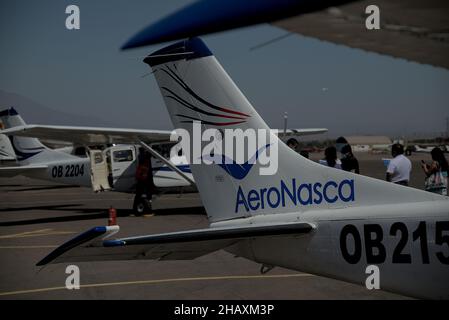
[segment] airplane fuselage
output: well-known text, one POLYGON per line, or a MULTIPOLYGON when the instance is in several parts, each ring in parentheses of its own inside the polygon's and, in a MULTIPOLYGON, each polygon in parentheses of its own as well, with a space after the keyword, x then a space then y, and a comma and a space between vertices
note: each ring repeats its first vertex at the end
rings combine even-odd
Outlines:
POLYGON ((90 168, 90 162, 88 158, 79 158, 79 160, 68 160, 64 161, 52 162, 48 163, 48 168, 45 172, 33 174, 33 178, 45 180, 59 183, 64 184, 85 187, 91 187, 90 168))
MULTIPOLYGON (((374 265, 379 268, 379 279, 380 289, 419 298, 444 299, 449 298, 449 201, 406 204, 382 205, 367 207, 326 210, 312 210, 304 213, 276 214, 245 219, 257 223, 307 221, 315 224, 316 228, 313 232, 299 236, 284 236, 246 240, 226 250, 232 253, 266 265, 278 266, 364 285, 368 277, 367 266, 374 265)), ((236 222, 216 223, 217 226, 229 225, 236 222)))
MULTIPOLYGON (((91 176, 91 164, 89 158, 81 158, 73 157, 70 159, 41 163, 49 166, 46 170, 29 172, 24 172, 23 175, 32 178, 63 184, 90 188, 92 187, 91 176)), ((175 191, 179 192, 179 187, 188 187, 189 183, 168 167, 164 166, 165 167, 158 167, 153 169, 153 178, 155 186, 159 188, 163 188, 164 192, 175 191)), ((135 186, 131 187, 133 188, 116 190, 115 191, 127 193, 134 193, 135 190, 135 186)), ((188 171, 188 165, 181 165, 177 167, 184 171, 188 171)), ((191 173, 187 172, 185 173, 191 176, 191 173)))

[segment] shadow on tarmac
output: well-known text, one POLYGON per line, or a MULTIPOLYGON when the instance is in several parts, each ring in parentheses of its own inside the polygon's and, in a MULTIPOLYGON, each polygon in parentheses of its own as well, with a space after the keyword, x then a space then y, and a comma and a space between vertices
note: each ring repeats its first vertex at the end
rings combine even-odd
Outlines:
MULTIPOLYGON (((43 210, 56 210, 69 212, 72 211, 80 214, 66 216, 50 217, 25 220, 0 222, 0 227, 11 226, 29 225, 38 224, 63 222, 74 221, 78 221, 100 219, 107 219, 109 215, 108 210, 99 211, 98 209, 80 208, 64 209, 64 207, 72 207, 77 205, 70 205, 47 206, 43 207, 31 207, 7 209, 0 209, 0 211, 10 211, 43 210)), ((159 215, 206 215, 205 207, 190 207, 188 208, 174 208, 153 210, 152 214, 159 215)), ((117 209, 117 217, 126 217, 134 215, 133 209, 117 209)))
POLYGON ((64 189, 77 188, 81 188, 76 186, 67 185, 59 186, 61 185, 56 185, 54 186, 37 186, 27 187, 19 189, 15 189, 14 192, 33 191, 49 190, 64 189))
MULTIPOLYGON (((64 209, 73 207, 80 206, 80 204, 65 204, 67 205, 57 204, 59 205, 54 205, 34 206, 24 207, 4 208, 0 208, 0 212, 13 212, 20 211, 41 210, 50 210, 48 211, 57 210, 76 211, 81 210, 85 210, 83 209, 79 209, 75 208, 71 209, 64 209)), ((98 211, 98 209, 89 209, 91 210, 95 210, 94 212, 98 211)))

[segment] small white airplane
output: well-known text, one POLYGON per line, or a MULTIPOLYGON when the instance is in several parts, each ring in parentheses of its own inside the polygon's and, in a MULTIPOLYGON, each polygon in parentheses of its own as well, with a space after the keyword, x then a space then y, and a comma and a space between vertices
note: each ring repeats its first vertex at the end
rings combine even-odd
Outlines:
POLYGON ((414 147, 415 151, 413 152, 422 153, 431 153, 432 149, 434 149, 435 146, 423 146, 415 145, 414 147))
MULTIPOLYGON (((245 177, 234 177, 233 169, 242 169, 240 165, 232 164, 225 168, 220 165, 195 164, 190 166, 210 222, 210 228, 196 230, 114 239, 106 239, 120 230, 118 226, 96 227, 62 245, 38 263, 39 266, 51 263, 88 261, 145 259, 170 260, 193 259, 221 249, 267 266, 278 266, 365 285, 367 266, 376 265, 380 270, 381 289, 414 297, 427 298, 449 298, 449 199, 442 196, 323 166, 302 157, 280 142, 278 172, 274 175, 259 175, 260 163, 244 167, 248 171, 245 177)), ((175 128, 193 129, 186 119, 201 119, 204 127, 211 128, 228 127, 246 129, 270 129, 201 40, 192 38, 162 49, 148 56, 145 61, 153 70, 175 128), (223 118, 230 110, 246 116, 237 124, 223 118), (187 107, 184 100, 193 105, 187 107)))
MULTIPOLYGON (((10 135, 10 142, 19 166, 7 167, 0 167, 0 176, 7 177, 13 177, 18 175, 75 186, 90 187, 96 192, 103 191, 112 191, 128 193, 135 193, 137 181, 135 177, 139 154, 142 148, 137 145, 128 145, 120 144, 100 150, 96 149, 87 149, 87 154, 80 156, 74 147, 66 147, 59 149, 50 149, 34 136, 63 141, 75 141, 77 146, 108 145, 119 143, 124 137, 133 136, 139 136, 141 140, 149 144, 170 141, 170 131, 112 129, 103 128, 40 126, 28 126, 13 107, 0 112, 0 118, 7 129, 2 131, 10 135), (47 133, 46 128, 52 133, 47 133), (17 137, 13 134, 17 131, 17 137), (69 139, 66 135, 71 135, 69 139)), ((153 181, 158 193, 163 193, 171 191, 179 192, 181 188, 191 186, 193 180, 188 165, 183 157, 174 157, 168 166, 159 159, 152 158, 153 176, 153 181)), ((143 213, 147 205, 142 197, 136 197, 134 204, 134 210, 138 213, 143 213)))

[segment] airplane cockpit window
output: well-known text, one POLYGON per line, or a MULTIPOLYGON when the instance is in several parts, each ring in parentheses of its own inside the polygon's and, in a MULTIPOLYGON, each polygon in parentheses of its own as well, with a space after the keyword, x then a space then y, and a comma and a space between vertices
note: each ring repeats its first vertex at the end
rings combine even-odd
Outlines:
POLYGON ((85 147, 76 147, 74 150, 73 154, 76 156, 82 157, 86 157, 87 156, 86 149, 85 147))
POLYGON ((132 150, 119 150, 113 152, 113 161, 116 162, 126 162, 133 161, 134 159, 132 150))

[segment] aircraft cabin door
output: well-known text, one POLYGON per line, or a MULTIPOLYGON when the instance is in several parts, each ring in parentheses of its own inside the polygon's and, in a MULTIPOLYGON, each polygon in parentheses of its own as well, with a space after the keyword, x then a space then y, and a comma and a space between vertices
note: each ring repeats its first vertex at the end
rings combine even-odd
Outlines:
POLYGON ((110 148, 111 158, 111 166, 112 170, 113 186, 115 191, 125 192, 129 192, 135 189, 136 181, 136 175, 137 165, 136 154, 136 150, 134 146, 117 146, 110 148))
POLYGON ((91 178, 92 188, 94 192, 110 190, 111 187, 108 181, 108 176, 109 172, 108 168, 108 164, 102 151, 100 150, 89 150, 89 154, 91 167, 91 178))

